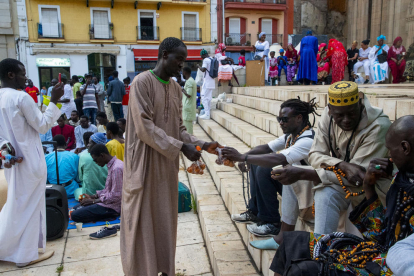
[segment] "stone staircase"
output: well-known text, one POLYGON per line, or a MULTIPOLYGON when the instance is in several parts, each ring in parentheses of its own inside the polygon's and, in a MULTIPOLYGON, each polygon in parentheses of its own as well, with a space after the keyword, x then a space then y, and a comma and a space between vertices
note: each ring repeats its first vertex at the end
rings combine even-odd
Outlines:
MULTIPOLYGON (((274 274, 269 268, 276 250, 257 250, 250 246, 249 242, 260 238, 256 237, 248 232, 245 224, 232 223, 229 215, 244 212, 246 208, 243 195, 242 176, 238 169, 217 165, 215 161, 216 157, 203 152, 202 156, 208 169, 203 176, 189 174, 189 181, 198 205, 199 216, 209 255, 215 275, 258 275, 258 271, 265 276, 274 274)), ((216 109, 211 111, 211 120, 199 120, 194 129, 194 134, 198 137, 207 141, 215 140, 224 145, 236 148, 239 152, 243 153, 256 146, 267 143, 283 134, 276 119, 280 106, 285 100, 299 96, 303 100, 308 101, 314 97, 319 106, 317 113, 321 114, 328 101, 327 94, 328 86, 275 86, 271 87, 233 87, 233 94, 227 94, 227 98, 231 98, 233 103, 219 102, 216 109)), ((403 115, 414 114, 414 84, 392 85, 360 86, 360 90, 368 97, 372 105, 383 108, 385 113, 393 120, 403 115)), ((311 230, 299 220, 297 229, 311 230)), ((315 129, 317 132, 317 124, 320 117, 316 117, 315 129)), ((184 158, 187 167, 192 163, 184 158)), ((311 115, 310 122, 314 121, 311 115)))

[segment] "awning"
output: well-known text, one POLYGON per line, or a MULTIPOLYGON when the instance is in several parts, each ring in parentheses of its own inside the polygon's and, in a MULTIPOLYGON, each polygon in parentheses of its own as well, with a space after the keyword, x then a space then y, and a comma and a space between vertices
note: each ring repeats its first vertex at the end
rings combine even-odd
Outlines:
MULTIPOLYGON (((133 49, 135 60, 136 61, 157 61, 158 55, 158 49, 133 49)), ((202 60, 200 53, 201 49, 188 49, 187 51, 188 53, 187 60, 202 60)))

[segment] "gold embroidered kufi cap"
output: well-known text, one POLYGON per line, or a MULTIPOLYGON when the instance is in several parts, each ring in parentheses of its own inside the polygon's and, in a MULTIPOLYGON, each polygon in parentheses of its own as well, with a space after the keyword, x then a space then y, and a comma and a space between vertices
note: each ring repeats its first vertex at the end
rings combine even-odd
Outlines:
POLYGON ((334 106, 346 106, 354 104, 358 102, 359 100, 358 91, 358 87, 356 83, 354 82, 345 81, 341 81, 335 83, 330 86, 328 92, 329 104, 333 105, 334 106))

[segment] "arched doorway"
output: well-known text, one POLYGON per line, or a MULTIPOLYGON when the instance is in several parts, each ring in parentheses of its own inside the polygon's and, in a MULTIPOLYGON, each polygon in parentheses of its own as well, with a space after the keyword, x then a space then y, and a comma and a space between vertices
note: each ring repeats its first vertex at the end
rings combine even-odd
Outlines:
POLYGON ((106 84, 108 83, 108 79, 112 74, 113 71, 116 70, 116 56, 109 54, 97 53, 93 53, 88 55, 88 63, 89 73, 94 76, 98 77, 100 82, 102 82, 106 84))

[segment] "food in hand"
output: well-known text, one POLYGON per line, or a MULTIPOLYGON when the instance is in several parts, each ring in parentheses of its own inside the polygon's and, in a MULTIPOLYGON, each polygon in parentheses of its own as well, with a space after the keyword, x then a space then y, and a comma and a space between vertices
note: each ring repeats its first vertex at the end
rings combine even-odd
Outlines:
MULTIPOLYGON (((273 166, 272 171, 274 170, 281 169, 283 168, 283 165, 279 165, 274 167, 273 166)), ((279 174, 272 174, 276 176, 281 175, 279 174)))
POLYGON ((206 165, 200 160, 193 162, 190 167, 187 168, 187 172, 193 174, 199 174, 201 175, 205 173, 203 171, 206 167, 206 165))
POLYGON ((228 166, 230 167, 234 167, 235 166, 234 162, 228 159, 223 157, 221 150, 222 150, 221 148, 217 148, 216 150, 218 153, 218 157, 215 162, 217 163, 215 164, 228 166))

